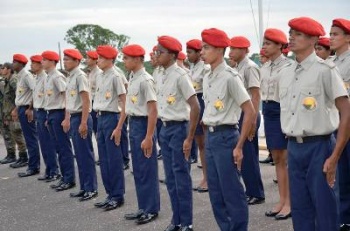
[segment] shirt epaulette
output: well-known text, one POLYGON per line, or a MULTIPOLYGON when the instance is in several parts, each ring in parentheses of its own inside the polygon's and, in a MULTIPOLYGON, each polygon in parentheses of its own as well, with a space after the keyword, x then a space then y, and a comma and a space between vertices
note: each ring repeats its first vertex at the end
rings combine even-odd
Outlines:
POLYGON ((336 66, 333 61, 329 60, 318 59, 318 61, 319 63, 327 65, 328 67, 332 69, 336 67, 336 66))

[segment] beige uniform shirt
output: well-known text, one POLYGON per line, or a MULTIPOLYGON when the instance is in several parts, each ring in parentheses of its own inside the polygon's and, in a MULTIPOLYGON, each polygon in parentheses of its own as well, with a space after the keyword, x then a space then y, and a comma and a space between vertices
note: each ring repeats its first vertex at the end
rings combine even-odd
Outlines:
POLYGON ((185 70, 181 68, 175 63, 173 65, 164 70, 157 82, 157 90, 158 108, 159 118, 163 121, 188 121, 190 114, 190 107, 187 102, 187 101, 191 96, 195 95, 195 91, 190 80, 190 78, 185 70))
POLYGON ((97 76, 101 74, 102 72, 102 70, 96 66, 96 67, 92 69, 88 76, 89 83, 90 85, 91 99, 94 100, 96 88, 96 80, 97 76))
MULTIPOLYGON (((152 74, 152 76, 156 85, 159 83, 157 82, 161 82, 163 73, 164 73, 164 68, 160 66, 159 66, 155 68, 152 74)), ((156 90, 157 92, 157 87, 156 90)))
POLYGON ((126 94, 126 90, 121 76, 113 66, 111 68, 101 73, 97 78, 97 86, 93 108, 96 111, 101 111, 120 112, 120 109, 118 105, 119 95, 126 94))
POLYGON ((347 93, 337 68, 332 63, 326 62, 313 53, 299 64, 295 62, 284 68, 278 75, 278 79, 275 97, 275 101, 280 102, 281 110, 281 124, 283 133, 289 136, 300 137, 319 135, 326 135, 331 133, 339 126, 339 117, 338 112, 335 106, 335 99, 342 96, 346 96, 347 93))
POLYGON ((134 73, 131 73, 130 78, 127 96, 126 97, 126 114, 133 116, 148 116, 147 102, 153 101, 157 101, 155 89, 155 85, 152 76, 146 72, 147 71, 143 68, 138 71, 134 73))
POLYGON ((244 84, 244 86, 247 90, 253 87, 257 87, 260 88, 260 71, 258 65, 251 60, 247 57, 245 57, 237 66, 238 73, 239 73, 241 77, 244 84))
POLYGON ((193 86, 197 94, 198 93, 202 93, 203 91, 203 76, 210 72, 210 66, 206 65, 205 65, 203 61, 200 61, 191 67, 190 71, 190 75, 193 86))
POLYGON ((241 108, 240 107, 242 104, 250 99, 249 95, 242 82, 237 71, 228 66, 225 62, 223 62, 209 73, 204 76, 203 83, 203 96, 205 104, 204 114, 202 120, 204 124, 209 126, 226 125, 230 125, 237 124, 239 120, 241 112, 241 108))
POLYGON ((335 56, 333 60, 339 70, 341 76, 347 89, 349 96, 350 94, 350 49, 339 56, 335 56))
POLYGON ((89 82, 86 75, 83 71, 81 71, 79 67, 74 68, 69 74, 67 78, 66 99, 66 110, 68 110, 71 114, 75 113, 82 112, 82 101, 81 97, 79 93, 84 92, 88 92, 89 94, 89 113, 91 110, 91 104, 90 89, 89 82))
POLYGON ((36 81, 36 83, 34 87, 33 96, 33 108, 38 109, 43 109, 45 106, 45 83, 47 79, 47 74, 43 71, 37 75, 35 79, 36 81))
POLYGON ((260 70, 261 74, 261 99, 265 101, 270 100, 274 100, 275 91, 277 79, 277 74, 286 66, 292 63, 293 63, 293 61, 282 54, 280 56, 273 61, 269 61, 262 66, 260 70))
POLYGON ((35 83, 35 80, 32 74, 24 69, 23 69, 17 74, 18 82, 17 88, 16 92, 15 105, 18 106, 30 105, 33 101, 33 91, 35 83))
POLYGON ((66 108, 65 107, 65 101, 66 81, 66 77, 60 72, 56 69, 49 71, 45 83, 45 110, 62 109, 66 108))

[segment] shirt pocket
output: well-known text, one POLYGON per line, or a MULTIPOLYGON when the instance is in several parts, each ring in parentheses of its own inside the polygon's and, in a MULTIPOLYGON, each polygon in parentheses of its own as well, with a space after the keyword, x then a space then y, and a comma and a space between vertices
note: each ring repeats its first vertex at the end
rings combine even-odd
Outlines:
POLYGON ((219 93, 215 93, 213 98, 209 101, 209 104, 211 109, 211 113, 212 115, 216 115, 224 111, 228 105, 226 105, 226 99, 225 101, 226 92, 221 92, 219 93))
POLYGON ((301 107, 302 108, 301 111, 305 113, 315 113, 317 110, 318 112, 321 106, 322 108, 322 103, 320 99, 321 93, 320 89, 319 88, 311 87, 304 87, 306 88, 302 88, 300 92, 300 99, 299 104, 301 107))
POLYGON ((139 90, 137 89, 130 89, 130 87, 127 93, 127 96, 129 103, 134 104, 139 104, 140 100, 139 95, 139 90))

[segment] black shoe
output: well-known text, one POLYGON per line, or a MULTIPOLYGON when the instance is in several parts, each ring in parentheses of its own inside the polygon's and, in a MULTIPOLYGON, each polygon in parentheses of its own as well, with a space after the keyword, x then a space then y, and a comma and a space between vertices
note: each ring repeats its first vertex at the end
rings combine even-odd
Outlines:
POLYGON ((202 165, 197 165, 197 168, 202 169, 203 168, 202 165))
POLYGON ((274 217, 280 212, 269 211, 267 212, 265 212, 265 216, 268 217, 274 217))
POLYGON ((48 177, 45 182, 48 182, 46 183, 51 182, 57 180, 61 178, 61 175, 59 174, 55 174, 57 175, 48 176, 48 177))
POLYGON ((278 180, 277 179, 273 179, 273 182, 276 184, 278 184, 278 180))
POLYGON ((100 165, 100 161, 98 159, 95 163, 97 163, 95 164, 99 166, 100 165))
POLYGON ((275 163, 273 162, 269 163, 273 166, 275 166, 275 163))
POLYGON ((340 230, 338 231, 350 231, 350 225, 348 224, 343 224, 340 226, 340 230))
POLYGON ((160 151, 158 155, 157 154, 157 159, 160 160, 162 159, 162 155, 160 151))
POLYGON ((129 164, 124 164, 124 165, 123 169, 126 170, 128 170, 130 168, 129 164))
POLYGON ((275 220, 285 220, 289 218, 290 216, 291 218, 291 212, 287 213, 289 214, 278 214, 275 216, 275 220))
POLYGON ((268 155, 268 157, 266 159, 259 161, 259 163, 268 164, 273 162, 272 156, 270 155, 268 155))
POLYGON ((54 189, 58 188, 59 187, 63 184, 65 183, 61 180, 55 184, 50 185, 51 188, 54 189))
POLYGON ((57 192, 62 191, 64 191, 72 188, 76 186, 77 185, 73 182, 69 183, 64 183, 60 185, 60 186, 55 189, 57 192))
POLYGON ((100 202, 94 204, 95 207, 99 208, 103 208, 109 203, 110 199, 108 198, 107 197, 104 201, 100 202))
POLYGON ((18 173, 18 176, 21 177, 27 177, 39 174, 40 172, 40 170, 39 169, 35 169, 33 170, 30 169, 26 170, 26 172, 22 172, 18 173))
POLYGON ((192 164, 197 163, 199 161, 196 159, 191 159, 190 162, 192 164))
POLYGON ((193 230, 192 226, 185 226, 181 228, 181 231, 193 231, 193 230))
POLYGON ((181 227, 180 225, 175 225, 171 224, 163 231, 180 231, 181 227))
POLYGON ((199 193, 203 193, 208 192, 208 188, 200 187, 198 187, 197 190, 199 193))
POLYGON ((247 200, 248 204, 248 205, 252 205, 261 204, 265 202, 265 198, 250 197, 248 201, 247 200))
POLYGON ((105 211, 110 211, 116 209, 120 207, 124 204, 124 200, 120 200, 118 201, 114 200, 110 200, 106 206, 104 208, 105 211))
POLYGON ((37 180, 42 181, 46 181, 47 180, 49 176, 48 175, 45 175, 38 177, 37 180))
POLYGON ((16 162, 16 157, 14 156, 7 156, 2 160, 1 159, 0 164, 7 164, 16 162))
POLYGON ((80 198, 79 199, 80 203, 81 202, 85 201, 90 200, 98 196, 98 192, 97 191, 94 191, 90 192, 85 192, 85 194, 80 198))
POLYGON ((28 159, 26 158, 20 158, 14 163, 10 164, 10 167, 13 168, 17 168, 24 167, 28 165, 28 159))
POLYGON ((162 183, 166 184, 166 180, 164 179, 159 179, 159 182, 162 183))
POLYGON ((139 219, 144 213, 143 210, 139 210, 135 213, 133 213, 125 214, 124 218, 127 220, 135 220, 139 219))
POLYGON ((75 193, 70 193, 70 197, 74 197, 72 198, 77 197, 83 197, 85 193, 85 191, 83 190, 81 190, 75 193))
POLYGON ((134 222, 139 225, 145 224, 151 222, 157 218, 158 217, 158 213, 145 213, 140 216, 142 217, 137 218, 139 219, 134 222))

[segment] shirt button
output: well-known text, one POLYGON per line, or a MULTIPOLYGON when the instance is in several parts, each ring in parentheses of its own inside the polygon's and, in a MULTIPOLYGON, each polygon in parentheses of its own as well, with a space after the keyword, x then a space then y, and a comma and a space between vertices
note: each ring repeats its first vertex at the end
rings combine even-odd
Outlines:
POLYGON ((294 113, 291 114, 294 115, 294 113))
POLYGON ((298 78, 296 78, 296 81, 298 81, 298 78))
POLYGON ((293 98, 295 98, 295 95, 293 95, 293 98))

